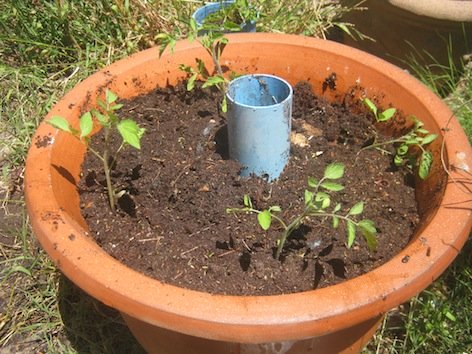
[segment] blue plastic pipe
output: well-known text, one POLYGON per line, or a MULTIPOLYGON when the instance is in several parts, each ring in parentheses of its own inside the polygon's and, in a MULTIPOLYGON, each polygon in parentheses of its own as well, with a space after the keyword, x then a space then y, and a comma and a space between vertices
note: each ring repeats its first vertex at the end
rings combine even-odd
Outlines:
MULTIPOLYGON (((217 11, 222 7, 224 8, 229 6, 234 3, 234 0, 229 0, 227 1, 221 1, 217 2, 209 3, 199 8, 194 12, 192 16, 196 22, 198 27, 201 27, 203 23, 205 18, 211 14, 217 11)), ((256 24, 255 20, 250 22, 241 24, 241 32, 256 32, 256 24)), ((199 30, 198 35, 204 35, 206 31, 199 30)))
POLYGON ((228 135, 229 157, 240 162, 243 166, 241 173, 242 177, 254 174, 261 177, 265 177, 270 181, 277 179, 280 175, 288 161, 290 152, 290 139, 293 91, 291 86, 287 81, 275 76, 263 74, 256 74, 242 76, 230 82, 226 95, 228 106, 227 116, 228 124, 228 135))

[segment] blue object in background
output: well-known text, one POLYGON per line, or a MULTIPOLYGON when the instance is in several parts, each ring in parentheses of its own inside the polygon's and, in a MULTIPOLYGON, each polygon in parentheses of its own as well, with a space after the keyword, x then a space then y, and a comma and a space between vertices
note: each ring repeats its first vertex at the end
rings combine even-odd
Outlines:
MULTIPOLYGON (((226 7, 230 6, 235 1, 229 0, 227 1, 223 1, 219 2, 209 3, 199 8, 194 12, 192 16, 196 22, 198 27, 201 27, 204 20, 207 16, 219 10, 221 6, 226 7)), ((241 32, 256 32, 256 24, 255 20, 250 22, 241 24, 241 32)), ((197 33, 200 35, 205 35, 206 31, 201 30, 197 33)))
POLYGON ((276 76, 263 74, 254 74, 242 76, 230 82, 226 95, 228 104, 227 118, 228 122, 228 133, 229 157, 240 162, 243 166, 241 176, 248 176, 252 174, 267 178, 271 181, 279 177, 289 159, 292 106, 293 91, 291 85, 286 81, 276 76))

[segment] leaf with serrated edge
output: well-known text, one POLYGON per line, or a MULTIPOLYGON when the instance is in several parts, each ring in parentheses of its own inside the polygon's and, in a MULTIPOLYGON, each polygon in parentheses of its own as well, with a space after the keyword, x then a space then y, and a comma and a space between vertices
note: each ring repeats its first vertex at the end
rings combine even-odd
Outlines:
POLYGON ((62 117, 58 116, 53 116, 52 118, 47 121, 47 123, 58 129, 71 133, 72 132, 69 124, 67 120, 62 117))
POLYGON ((324 174, 324 177, 328 179, 337 179, 341 178, 344 174, 344 164, 335 162, 330 164, 326 167, 324 174))
POLYGON ((396 166, 400 166, 403 165, 404 161, 404 160, 401 156, 397 155, 394 158, 394 163, 396 166))
POLYGON ((334 209, 333 208, 333 213, 335 213, 341 210, 342 205, 340 204, 342 203, 337 203, 334 209))
POLYGON ((111 90, 107 90, 106 93, 106 101, 109 105, 110 104, 114 102, 118 99, 118 96, 113 92, 111 90))
POLYGON ((257 217, 259 224, 263 230, 267 230, 270 228, 271 222, 271 215, 269 211, 267 210, 265 210, 263 211, 257 215, 257 217))
POLYGON ((368 98, 365 98, 363 101, 365 105, 369 108, 372 113, 374 113, 375 116, 377 116, 377 108, 375 104, 368 98))
POLYGON ((430 134, 428 135, 423 138, 422 145, 426 145, 430 143, 436 139, 437 138, 437 134, 430 134))
POLYGON ((82 138, 88 136, 91 132, 93 128, 93 123, 92 116, 90 112, 86 112, 81 116, 80 121, 80 138, 82 138))
POLYGON ((392 118, 395 113, 396 113, 396 109, 394 108, 390 108, 388 109, 387 109, 380 114, 379 113, 379 118, 378 120, 382 122, 387 121, 392 118))
POLYGON ((225 82, 225 79, 223 77, 219 76, 213 76, 206 79, 208 80, 202 85, 202 88, 205 88, 217 85, 225 82))
POLYGON ((332 182, 326 181, 321 183, 321 187, 322 187, 330 191, 334 191, 335 192, 340 191, 344 189, 344 186, 340 184, 339 184, 332 182))
POLYGON ((188 79, 187 84, 187 91, 192 91, 195 85, 195 82, 198 74, 196 73, 195 73, 188 79))
POLYGON ((304 195, 304 197, 305 205, 309 205, 312 202, 313 198, 313 192, 309 191, 310 190, 305 190, 304 195))
POLYGON ((319 182, 315 178, 311 177, 308 177, 308 182, 307 182, 309 187, 314 188, 316 188, 319 182))
POLYGON ((136 148, 136 149, 140 149, 140 141, 141 129, 136 122, 130 119, 126 119, 121 121, 117 124, 117 128, 124 141, 128 144, 136 148))
POLYGON ((426 179, 428 176, 430 172, 433 160, 433 157, 430 151, 425 151, 421 156, 419 164, 419 169, 418 173, 421 179, 426 179))
POLYGON ((324 209, 328 208, 330 206, 331 200, 329 194, 322 192, 318 192, 315 197, 315 202, 320 203, 321 203, 321 208, 324 209))
POLYGON ((348 215, 358 215, 362 213, 364 208, 364 204, 362 201, 357 203, 349 210, 348 215))
POLYGON ((332 219, 333 224, 333 228, 335 229, 338 228, 339 224, 339 218, 334 216, 332 219))
POLYGON ((375 250, 377 245, 377 241, 376 237, 377 233, 374 222, 371 220, 366 219, 359 222, 358 226, 365 239, 370 250, 370 251, 374 251, 375 250))
POLYGON ((408 151, 409 148, 408 147, 406 144, 403 144, 399 146, 396 151, 397 155, 401 156, 405 155, 408 151))
POLYGON ((102 113, 95 109, 94 108, 91 112, 93 116, 97 119, 100 124, 100 125, 104 126, 108 126, 108 118, 107 116, 102 114, 102 113))
POLYGON ((350 248, 351 248, 355 240, 356 234, 356 230, 355 225, 352 221, 348 220, 347 222, 347 226, 346 230, 347 234, 347 247, 350 248))

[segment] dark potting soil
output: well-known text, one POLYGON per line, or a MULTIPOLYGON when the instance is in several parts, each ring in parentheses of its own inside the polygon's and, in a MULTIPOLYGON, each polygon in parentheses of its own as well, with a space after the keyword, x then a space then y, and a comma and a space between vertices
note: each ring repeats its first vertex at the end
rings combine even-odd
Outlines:
MULTIPOLYGON (((112 173, 115 188, 127 191, 119 201, 119 210, 115 213, 110 212, 104 187, 105 183, 100 162, 91 154, 86 155, 80 187, 82 212, 90 228, 90 233, 106 252, 130 267, 166 283, 212 293, 243 295, 262 295, 298 292, 332 285, 360 275, 386 262, 408 244, 419 220, 410 173, 392 167, 392 156, 374 149, 360 150, 374 135, 372 117, 364 112, 359 103, 347 97, 342 104, 333 104, 313 95, 309 84, 301 83, 294 88, 291 158, 279 180, 269 183, 259 177, 243 178, 239 176, 240 164, 228 159, 225 119, 218 111, 219 93, 198 89, 188 93, 183 85, 156 90, 147 95, 124 102, 120 115, 138 121, 146 130, 140 151, 129 147, 122 151, 112 173), (345 175, 340 181, 346 189, 332 194, 333 201, 342 203, 344 214, 357 202, 365 201, 363 217, 373 220, 378 230, 378 246, 376 252, 370 252, 362 235, 358 234, 353 248, 347 249, 345 227, 342 221, 339 229, 332 229, 330 218, 310 218, 287 240, 280 261, 274 258, 276 243, 283 230, 275 221, 267 232, 259 227, 256 214, 226 214, 225 209, 231 207, 243 207, 243 196, 247 193, 258 210, 277 204, 283 209, 279 216, 288 222, 303 211, 307 176, 321 178, 326 166, 333 162, 345 163, 345 175)), ((103 144, 99 133, 92 141, 93 146, 103 144)))

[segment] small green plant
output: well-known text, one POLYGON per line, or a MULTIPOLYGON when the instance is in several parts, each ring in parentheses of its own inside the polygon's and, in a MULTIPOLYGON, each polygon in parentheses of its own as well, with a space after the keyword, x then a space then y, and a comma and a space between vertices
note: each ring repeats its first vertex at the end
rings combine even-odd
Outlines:
MULTIPOLYGON (((221 31, 213 31, 204 26, 198 26, 194 18, 190 18, 189 23, 188 39, 190 42, 197 40, 211 57, 215 70, 213 74, 210 74, 205 65, 204 61, 200 58, 196 58, 196 66, 194 67, 188 65, 182 64, 178 67, 188 75, 187 86, 188 92, 194 89, 196 80, 200 79, 204 82, 202 86, 204 88, 215 86, 223 93, 223 98, 221 104, 221 111, 227 112, 227 105, 225 93, 229 81, 224 75, 222 67, 220 63, 220 59, 224 49, 228 43, 228 40, 221 31), (204 36, 199 36, 199 31, 205 30, 204 36)), ((163 52, 168 46, 172 51, 177 41, 173 34, 162 33, 155 37, 161 42, 160 51, 161 56, 163 52)))
POLYGON ((377 232, 374 222, 368 219, 357 221, 353 218, 363 213, 364 205, 362 201, 358 202, 345 213, 341 215, 342 204, 338 203, 329 211, 332 201, 329 192, 337 192, 343 190, 344 186, 334 181, 343 177, 344 173, 344 164, 335 162, 326 167, 323 177, 319 180, 309 176, 307 184, 309 188, 304 191, 304 209, 302 213, 289 222, 284 220, 276 214, 282 211, 280 206, 275 205, 263 210, 259 210, 254 207, 249 195, 245 195, 243 199, 244 208, 227 208, 226 213, 236 213, 240 212, 257 214, 257 219, 260 226, 263 230, 268 230, 272 224, 272 220, 276 220, 283 228, 284 230, 277 244, 276 259, 279 259, 285 243, 288 237, 303 224, 306 219, 311 217, 332 218, 332 228, 338 228, 341 220, 346 224, 347 248, 351 248, 356 238, 356 231, 359 230, 364 237, 370 250, 375 251, 377 244, 376 236, 377 232))
MULTIPOLYGON (((258 11, 254 8, 250 6, 247 0, 237 0, 231 5, 226 7, 222 6, 221 10, 217 11, 212 14, 199 26, 193 16, 188 22, 188 39, 190 42, 197 40, 211 57, 214 67, 214 73, 210 74, 205 65, 204 61, 200 58, 196 58, 196 67, 182 64, 178 67, 188 75, 187 86, 188 92, 194 89, 196 80, 199 79, 203 81, 202 88, 217 87, 223 95, 221 106, 223 112, 227 112, 226 90, 230 80, 225 76, 220 62, 221 56, 229 40, 224 35, 225 32, 241 31, 241 26, 233 22, 234 18, 242 23, 254 20, 258 17, 258 11)), ((177 39, 175 35, 171 33, 160 33, 155 38, 161 43, 159 52, 161 56, 167 46, 172 51, 175 46, 177 39)), ((234 78, 237 75, 231 74, 230 79, 234 78)))
MULTIPOLYGON (((411 129, 405 134, 399 137, 384 141, 376 142, 362 149, 373 148, 379 148, 386 145, 395 145, 394 164, 398 166, 406 165, 411 168, 418 167, 418 174, 421 179, 426 179, 430 173, 433 161, 433 156, 431 152, 426 150, 425 147, 437 138, 437 134, 431 133, 424 127, 424 123, 412 115, 414 123, 411 129)), ((377 122, 385 122, 389 120, 396 114, 396 108, 389 108, 381 112, 374 103, 366 97, 363 101, 366 106, 373 114, 377 122)))
POLYGON ((363 101, 364 103, 369 109, 373 114, 377 122, 384 122, 389 120, 394 116, 396 112, 396 108, 389 108, 383 111, 379 111, 377 107, 369 98, 365 98, 363 101))
POLYGON ((115 212, 117 201, 124 191, 116 192, 112 184, 111 178, 110 174, 113 162, 115 162, 118 154, 125 145, 129 145, 137 149, 141 148, 140 142, 145 130, 144 128, 139 127, 137 123, 130 119, 120 119, 115 112, 121 108, 122 104, 116 103, 118 96, 108 89, 105 95, 105 101, 97 98, 97 103, 100 109, 93 109, 84 113, 81 117, 79 123, 79 129, 72 127, 67 120, 59 116, 54 116, 46 122, 58 129, 69 133, 81 141, 85 143, 88 148, 103 164, 107 188, 109 203, 111 210, 115 212), (94 120, 101 126, 104 132, 104 148, 101 153, 90 146, 91 134, 93 130, 94 120), (111 146, 111 132, 116 129, 122 138, 122 142, 117 150, 113 154, 111 146))

